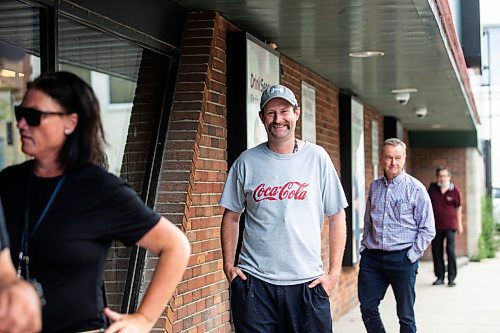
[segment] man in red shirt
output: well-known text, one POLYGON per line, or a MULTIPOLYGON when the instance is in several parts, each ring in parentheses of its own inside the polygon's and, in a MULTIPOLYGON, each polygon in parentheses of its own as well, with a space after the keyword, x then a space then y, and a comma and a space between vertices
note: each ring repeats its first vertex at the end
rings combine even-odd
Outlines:
POLYGON ((432 203, 436 226, 436 235, 432 243, 432 251, 434 266, 434 270, 437 280, 433 282, 433 285, 444 285, 445 267, 443 255, 444 245, 444 240, 446 240, 446 249, 448 268, 448 286, 452 287, 456 285, 455 280, 457 274, 457 270, 455 248, 455 237, 458 230, 459 235, 463 232, 461 199, 459 191, 455 184, 451 182, 451 170, 447 167, 441 166, 436 169, 437 182, 429 185, 429 194, 432 203))

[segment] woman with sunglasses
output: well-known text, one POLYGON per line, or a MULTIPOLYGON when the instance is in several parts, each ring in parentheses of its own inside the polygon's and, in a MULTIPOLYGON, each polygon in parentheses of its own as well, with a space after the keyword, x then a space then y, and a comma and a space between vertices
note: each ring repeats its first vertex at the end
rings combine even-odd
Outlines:
POLYGON ((101 166, 105 158, 103 147, 105 143, 98 102, 92 88, 75 75, 67 72, 55 72, 42 75, 30 84, 20 106, 14 109, 21 137, 22 151, 34 159, 5 169, 0 174, 0 192, 11 242, 11 255, 19 275, 30 280, 35 279, 42 286, 46 303, 42 310, 43 332, 102 332, 107 318, 112 322, 105 332, 149 332, 170 298, 186 267, 190 251, 188 241, 182 232, 168 220, 149 209, 123 180, 105 171, 101 166), (104 308, 103 281, 105 259, 111 244, 115 239, 129 246, 136 244, 148 249, 159 256, 152 280, 136 313, 125 315, 104 308))

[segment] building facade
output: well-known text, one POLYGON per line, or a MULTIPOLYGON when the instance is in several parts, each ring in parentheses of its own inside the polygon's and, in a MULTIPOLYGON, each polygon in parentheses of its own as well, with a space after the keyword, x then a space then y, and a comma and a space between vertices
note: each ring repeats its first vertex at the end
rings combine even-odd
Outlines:
MULTIPOLYGON (((245 130, 239 131, 238 119, 243 119, 250 110, 242 97, 248 88, 234 77, 246 68, 234 66, 235 57, 241 54, 229 40, 236 34, 250 34, 262 50, 277 55, 279 67, 277 80, 292 89, 302 104, 306 98, 304 88, 314 92, 312 105, 314 141, 326 149, 342 179, 350 203, 357 198, 364 202, 369 184, 383 172, 378 166, 378 153, 384 138, 397 136, 409 143, 407 170, 427 185, 434 180, 434 169, 443 163, 452 167, 454 180, 464 195, 464 222, 467 232, 458 238, 458 255, 474 255, 480 230, 480 198, 484 189, 484 166, 475 135, 474 100, 468 93, 465 63, 460 62, 460 47, 453 46, 454 39, 446 20, 446 1, 436 1, 434 10, 441 14, 434 17, 440 27, 455 71, 449 79, 459 86, 473 129, 464 130, 432 128, 413 119, 413 109, 397 109, 400 114, 388 112, 394 102, 389 92, 389 100, 372 100, 365 96, 377 95, 382 83, 374 79, 356 93, 357 85, 341 85, 306 60, 296 57, 285 49, 272 50, 265 42, 267 37, 245 29, 244 22, 230 19, 224 8, 194 10, 191 4, 154 0, 143 3, 134 1, 104 2, 90 0, 68 1, 28 1, 2 0, 0 7, 0 54, 2 74, 0 81, 0 146, 2 167, 25 160, 19 149, 12 106, 19 103, 27 82, 42 72, 61 69, 77 73, 94 87, 100 101, 108 145, 107 150, 109 170, 127 180, 149 206, 167 217, 186 233, 192 247, 192 255, 183 279, 154 329, 159 332, 230 332, 229 287, 222 270, 222 259, 219 234, 223 209, 218 203, 230 165, 235 155, 247 147, 245 130)), ((149 281, 156 257, 138 248, 127 249, 116 243, 109 256, 105 276, 108 301, 112 308, 125 312, 135 310, 149 281)), ((338 289, 331 299, 333 317, 337 319, 358 304, 356 288, 358 251, 363 211, 347 210, 349 228, 345 260, 338 289)), ((328 223, 323 226, 323 260, 327 264, 327 247, 328 223)), ((298 138, 304 138, 303 128, 312 124, 302 117, 297 126, 298 138)), ((354 69, 350 69, 350 77, 364 76, 354 69)), ((331 70, 342 72, 345 68, 338 67, 331 70)))

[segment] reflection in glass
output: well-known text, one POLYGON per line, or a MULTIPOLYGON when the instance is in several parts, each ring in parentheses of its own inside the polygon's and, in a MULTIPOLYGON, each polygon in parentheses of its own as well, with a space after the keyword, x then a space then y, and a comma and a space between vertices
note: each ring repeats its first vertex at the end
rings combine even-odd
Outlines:
MULTIPOLYGON (((142 188, 142 177, 140 173, 134 172, 138 176, 135 184, 130 182, 128 168, 131 164, 134 171, 138 170, 137 166, 147 160, 147 152, 144 154, 146 157, 137 161, 124 156, 128 136, 131 131, 135 134, 138 127, 143 127, 134 123, 134 130, 129 130, 131 113, 148 111, 154 114, 159 111, 156 105, 134 104, 139 70, 143 53, 143 49, 110 35, 106 34, 60 16, 59 21, 59 69, 69 71, 78 75, 93 87, 100 104, 104 129, 107 142, 106 152, 109 171, 126 179, 137 192, 142 188)), ((114 242, 108 257, 106 265, 106 278, 105 285, 108 304, 113 310, 120 310, 123 298, 131 250, 123 247, 120 243, 114 242)), ((144 138, 146 150, 150 143, 144 138)), ((135 145, 141 148, 143 145, 135 145)))
POLYGON ((0 1, 0 8, 0 170, 9 165, 20 163, 30 157, 21 152, 19 133, 17 129, 13 106, 19 104, 26 90, 26 83, 31 80, 40 73, 39 44, 39 13, 38 9, 16 1, 0 1))
POLYGON ((103 124, 108 145, 106 149, 109 171, 120 176, 123 157, 127 136, 141 57, 142 49, 115 37, 79 24, 61 16, 59 20, 59 51, 60 69, 70 71, 80 76, 92 86, 99 100, 102 112, 103 124))

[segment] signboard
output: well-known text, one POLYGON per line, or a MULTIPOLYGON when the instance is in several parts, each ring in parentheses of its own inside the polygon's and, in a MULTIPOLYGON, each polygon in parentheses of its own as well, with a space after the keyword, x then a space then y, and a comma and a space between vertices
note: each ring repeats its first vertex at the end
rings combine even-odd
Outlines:
POLYGON ((371 125, 371 138, 372 148, 371 146, 372 154, 373 179, 379 178, 378 177, 379 154, 379 143, 378 139, 379 134, 378 127, 378 123, 376 120, 372 120, 371 125))
POLYGON ((302 137, 301 135, 302 140, 312 143, 316 143, 316 106, 315 102, 316 100, 315 87, 303 81, 302 80, 301 87, 301 115, 302 123, 301 121, 302 137))
POLYGON ((266 47, 248 38, 246 39, 247 58, 247 79, 247 89, 246 93, 247 99, 246 119, 247 133, 247 148, 251 148, 263 142, 267 142, 267 134, 263 125, 259 117, 260 105, 260 98, 263 91, 270 85, 279 84, 280 72, 279 56, 266 47))
POLYGON ((363 105, 352 97, 351 110, 351 165, 352 171, 351 175, 352 193, 352 252, 353 263, 359 262, 359 251, 362 234, 365 208, 365 165, 364 142, 364 114, 363 105))

